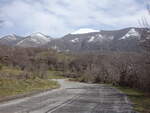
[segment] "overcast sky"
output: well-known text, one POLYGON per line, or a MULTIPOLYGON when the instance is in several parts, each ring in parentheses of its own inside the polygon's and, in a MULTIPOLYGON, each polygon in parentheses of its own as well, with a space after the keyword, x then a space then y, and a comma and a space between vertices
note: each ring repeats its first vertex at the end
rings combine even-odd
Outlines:
POLYGON ((146 4, 148 0, 0 0, 0 19, 4 21, 2 22, 0 28, 0 36, 2 36, 8 34, 15 34, 24 36, 32 33, 39 32, 49 35, 53 37, 59 37, 64 35, 70 32, 72 32, 80 28, 87 28, 109 30, 114 29, 118 29, 122 28, 135 26, 139 27, 139 23, 138 22, 141 18, 148 17, 148 14, 146 10, 146 4))

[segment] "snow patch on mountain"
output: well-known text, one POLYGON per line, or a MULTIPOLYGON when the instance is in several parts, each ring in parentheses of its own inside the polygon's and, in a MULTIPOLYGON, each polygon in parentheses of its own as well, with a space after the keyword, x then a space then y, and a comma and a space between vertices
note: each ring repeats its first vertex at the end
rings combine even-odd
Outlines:
POLYGON ((26 39, 22 40, 15 45, 21 45, 24 41, 26 39))
POLYGON ((72 35, 79 34, 83 34, 95 32, 101 32, 98 30, 91 29, 87 28, 83 28, 85 29, 80 29, 76 31, 71 33, 72 35))
POLYGON ((108 38, 109 40, 113 40, 114 38, 114 36, 109 36, 108 38))
POLYGON ((51 48, 57 50, 58 48, 56 45, 51 48))
POLYGON ((140 37, 139 33, 134 29, 130 29, 132 30, 129 30, 127 34, 124 36, 120 38, 120 40, 125 39, 127 39, 131 37, 135 37, 133 38, 138 37, 136 38, 140 37))
POLYGON ((100 40, 104 39, 104 35, 103 37, 100 33, 98 36, 99 41, 100 40))
POLYGON ((95 42, 100 41, 100 42, 104 40, 104 36, 100 35, 102 34, 97 34, 96 36, 92 36, 88 41, 90 43, 91 42, 95 42))
POLYGON ((150 40, 150 37, 146 37, 147 40, 150 40))
POLYGON ((61 52, 61 51, 58 46, 56 46, 56 45, 51 48, 57 51, 57 52, 61 52))
POLYGON ((17 43, 17 45, 20 45, 25 44, 26 45, 27 44, 28 45, 29 41, 31 43, 40 44, 38 45, 43 45, 51 41, 51 39, 40 33, 35 33, 29 36, 23 40, 17 43))
POLYGON ((38 32, 39 33, 34 33, 29 36, 33 37, 36 36, 40 37, 44 37, 44 35, 43 34, 38 32))
POLYGON ((49 40, 50 42, 50 38, 47 37, 41 33, 35 33, 29 36, 31 37, 33 41, 37 41, 39 39, 40 41, 40 39, 48 42, 49 40))
POLYGON ((17 40, 16 36, 12 34, 12 35, 5 36, 4 39, 7 40, 17 40))
POLYGON ((88 41, 89 42, 93 42, 95 38, 93 35, 88 41))
POLYGON ((71 42, 75 43, 79 41, 79 38, 74 38, 76 39, 71 40, 71 42))

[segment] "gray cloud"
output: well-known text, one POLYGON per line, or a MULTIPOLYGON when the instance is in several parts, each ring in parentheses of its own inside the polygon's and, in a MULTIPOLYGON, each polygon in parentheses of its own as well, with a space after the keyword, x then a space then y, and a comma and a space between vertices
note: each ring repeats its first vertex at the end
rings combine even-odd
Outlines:
POLYGON ((90 27, 95 27, 100 29, 119 28, 127 27, 132 26, 138 26, 138 21, 141 17, 145 16, 148 18, 148 14, 145 8, 145 4, 144 3, 142 4, 137 1, 139 0, 83 0, 49 0, 13 0, 10 2, 2 3, 0 9, 2 13, 1 14, 2 18, 7 21, 5 21, 5 26, 1 32, 3 34, 8 32, 9 33, 13 32, 20 34, 29 34, 33 32, 41 32, 54 36, 60 36, 70 32, 81 27, 89 26, 90 27))

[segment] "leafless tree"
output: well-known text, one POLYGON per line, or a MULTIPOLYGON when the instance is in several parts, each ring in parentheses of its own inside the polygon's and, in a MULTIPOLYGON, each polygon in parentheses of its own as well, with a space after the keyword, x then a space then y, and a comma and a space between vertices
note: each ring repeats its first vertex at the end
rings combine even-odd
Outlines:
MULTIPOLYGON (((140 43, 142 47, 143 47, 150 52, 150 20, 144 17, 143 19, 142 17, 142 21, 141 19, 140 24, 143 28, 141 36, 141 40, 140 43)), ((147 5, 147 10, 149 14, 150 17, 150 5, 147 5)))

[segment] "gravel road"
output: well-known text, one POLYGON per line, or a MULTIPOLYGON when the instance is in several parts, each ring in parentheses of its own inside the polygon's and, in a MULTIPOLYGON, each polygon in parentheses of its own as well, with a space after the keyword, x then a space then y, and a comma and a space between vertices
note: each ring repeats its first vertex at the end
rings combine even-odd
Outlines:
POLYGON ((68 81, 61 79, 63 80, 56 80, 61 84, 61 88, 50 91, 49 91, 32 96, 20 99, 18 99, 3 103, 0 104, 0 113, 136 113, 132 111, 132 106, 125 95, 118 90, 107 85, 101 84, 100 85, 96 84, 88 84, 73 82, 68 81))

